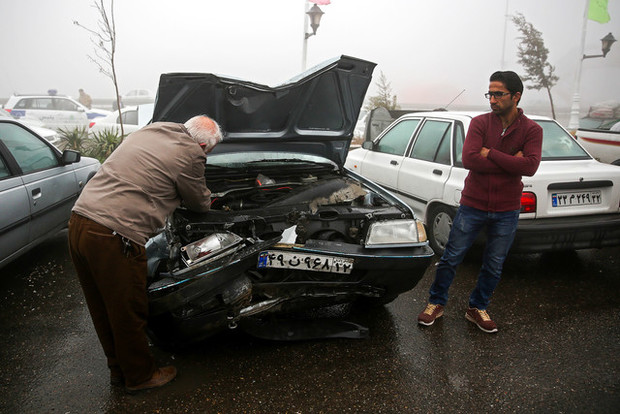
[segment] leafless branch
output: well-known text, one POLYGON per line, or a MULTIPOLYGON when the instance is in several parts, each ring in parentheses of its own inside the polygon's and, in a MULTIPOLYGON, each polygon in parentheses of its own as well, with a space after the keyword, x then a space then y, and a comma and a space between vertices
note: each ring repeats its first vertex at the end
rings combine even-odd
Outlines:
POLYGON ((110 78, 114 85, 120 125, 122 140, 124 136, 124 129, 122 121, 120 96, 118 90, 118 83, 115 65, 116 39, 116 32, 114 14, 114 0, 110 0, 110 4, 109 13, 105 6, 104 0, 93 0, 93 7, 97 10, 99 17, 96 30, 83 25, 76 20, 72 22, 89 33, 92 46, 93 44, 94 55, 88 54, 87 56, 97 67, 99 72, 110 78))

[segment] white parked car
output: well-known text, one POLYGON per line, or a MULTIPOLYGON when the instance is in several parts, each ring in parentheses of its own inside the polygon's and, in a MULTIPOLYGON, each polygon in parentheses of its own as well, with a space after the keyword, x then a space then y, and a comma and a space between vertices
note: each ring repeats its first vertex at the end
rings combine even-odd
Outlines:
POLYGON ((85 107, 78 102, 67 96, 53 95, 12 95, 4 106, 4 109, 17 119, 26 118, 35 118, 42 122, 44 127, 52 129, 70 129, 82 127, 88 127, 90 120, 99 117, 108 115, 110 111, 95 108, 89 109, 85 107))
MULTIPOLYGON (((595 248, 620 244, 620 168, 595 161, 565 129, 552 119, 527 115, 543 127, 542 161, 534 177, 523 177, 522 211, 512 252, 537 252, 560 250, 595 248)), ((401 197, 425 223, 431 245, 437 254, 441 254, 444 249, 468 171, 463 168, 461 156, 464 141, 471 119, 480 113, 438 112, 421 112, 404 115, 395 121, 373 141, 365 141, 361 149, 351 150, 344 166, 376 182, 401 197)))
POLYGON ((134 106, 143 104, 154 103, 155 99, 155 95, 150 90, 142 89, 135 89, 129 91, 125 94, 121 96, 122 104, 128 106, 134 106))
MULTIPOLYGON (((142 105, 121 108, 121 115, 123 123, 123 128, 125 135, 127 135, 141 128, 149 123, 152 117, 153 113, 154 104, 146 104, 142 105)), ((89 125, 89 134, 92 135, 100 132, 109 131, 120 135, 121 131, 118 111, 114 111, 110 115, 92 120, 89 125)))
POLYGON ((576 133, 576 138, 579 142, 593 157, 602 162, 620 166, 620 119, 609 119, 605 122, 601 122, 597 127, 584 127, 580 126, 576 133))

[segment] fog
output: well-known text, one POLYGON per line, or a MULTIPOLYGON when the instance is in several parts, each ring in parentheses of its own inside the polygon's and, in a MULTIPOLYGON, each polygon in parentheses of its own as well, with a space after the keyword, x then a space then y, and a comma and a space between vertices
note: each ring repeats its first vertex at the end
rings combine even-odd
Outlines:
MULTIPOLYGON (((374 80, 383 71, 403 108, 445 106, 464 90, 449 108, 488 105, 483 95, 488 86, 488 77, 494 70, 505 69, 523 73, 516 56, 519 32, 506 16, 520 12, 542 33, 551 63, 560 79, 552 91, 556 107, 568 111, 572 99, 576 73, 581 55, 581 30, 587 0, 332 0, 330 5, 320 6, 324 13, 317 35, 309 38, 307 44, 307 66, 311 67, 327 59, 344 54, 377 62, 374 80)), ((168 72, 212 72, 272 85, 276 85, 301 72, 305 0, 116 0, 114 11, 117 35, 116 67, 121 95, 136 87, 156 91, 160 74, 168 72)), ((0 0, 0 35, 3 44, 0 68, 0 100, 14 93, 43 93, 50 89, 75 97, 81 87, 95 99, 112 98, 114 91, 112 83, 87 56, 95 53, 87 32, 72 23, 76 20, 86 27, 96 28, 99 16, 91 0, 0 0)), ((613 45, 607 58, 584 59, 581 80, 582 113, 595 102, 620 99, 620 42, 613 45)), ((620 40, 620 0, 609 0, 610 23, 587 22, 585 54, 601 54, 601 38, 611 31, 620 40)), ((545 91, 526 90, 521 105, 526 110, 548 114, 549 102, 545 91)), ((368 93, 376 92, 374 81, 368 93)))

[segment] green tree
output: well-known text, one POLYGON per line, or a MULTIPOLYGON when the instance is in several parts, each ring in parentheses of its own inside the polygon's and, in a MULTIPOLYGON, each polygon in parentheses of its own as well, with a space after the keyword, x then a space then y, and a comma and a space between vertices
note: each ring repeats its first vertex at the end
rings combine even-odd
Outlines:
POLYGON ((375 83, 378 88, 378 92, 377 95, 369 97, 364 109, 368 111, 379 107, 383 107, 389 110, 399 109, 400 107, 397 103, 397 96, 392 94, 391 84, 388 82, 387 78, 381 70, 378 81, 375 83))
POLYGON ((511 19, 521 34, 519 38, 521 41, 518 47, 517 55, 519 59, 518 61, 524 68, 527 74, 523 78, 524 82, 529 82, 532 84, 526 85, 527 89, 532 89, 539 90, 544 88, 547 92, 549 99, 553 118, 556 118, 554 105, 551 90, 560 78, 554 74, 556 68, 548 62, 548 49, 545 47, 541 32, 536 29, 531 23, 527 22, 520 12, 511 19))

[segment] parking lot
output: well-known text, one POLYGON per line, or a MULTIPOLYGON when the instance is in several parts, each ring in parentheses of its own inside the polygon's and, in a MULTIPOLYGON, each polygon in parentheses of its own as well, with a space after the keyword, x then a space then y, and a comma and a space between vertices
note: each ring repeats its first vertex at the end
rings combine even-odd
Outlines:
POLYGON ((259 340, 232 330, 191 349, 168 351, 152 348, 162 363, 174 363, 181 373, 171 385, 132 396, 108 384, 108 372, 67 253, 65 231, 0 271, 0 360, 1 365, 0 412, 118 413, 123 412, 315 413, 490 412, 615 412, 620 403, 620 280, 617 269, 620 262, 620 247, 549 255, 512 255, 507 261, 504 274, 489 311, 501 329, 497 335, 484 334, 463 318, 468 292, 474 283, 479 262, 473 257, 461 266, 451 292, 451 299, 444 317, 430 328, 418 328, 414 318, 424 305, 433 274, 432 266, 417 287, 383 308, 368 313, 354 307, 335 308, 334 313, 370 328, 370 337, 362 340, 332 339, 297 342, 274 342, 259 340))

